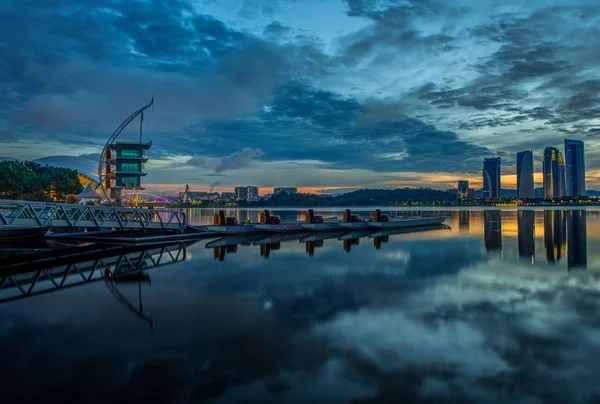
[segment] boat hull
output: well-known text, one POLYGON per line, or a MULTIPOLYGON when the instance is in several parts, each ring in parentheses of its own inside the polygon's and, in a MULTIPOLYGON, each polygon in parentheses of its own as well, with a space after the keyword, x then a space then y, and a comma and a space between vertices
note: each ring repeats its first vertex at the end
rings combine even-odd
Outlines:
POLYGON ((343 227, 354 230, 366 229, 370 227, 368 222, 343 222, 339 225, 343 227))
POLYGON ((426 226, 430 226, 437 225, 443 223, 447 218, 443 216, 437 216, 435 217, 416 218, 398 219, 392 219, 387 222, 369 222, 368 224, 369 226, 381 229, 398 229, 414 227, 426 226))
POLYGON ((238 225, 234 226, 207 226, 205 231, 222 234, 237 235, 242 234, 257 233, 264 232, 264 230, 257 229, 252 225, 238 225))
POLYGON ((262 231, 282 233, 283 232, 290 232, 299 231, 303 230, 302 223, 283 223, 279 224, 257 224, 252 226, 257 229, 262 231))
POLYGON ((330 223, 305 223, 301 224, 302 228, 309 230, 316 231, 323 231, 342 230, 346 230, 340 224, 343 222, 332 222, 330 223))

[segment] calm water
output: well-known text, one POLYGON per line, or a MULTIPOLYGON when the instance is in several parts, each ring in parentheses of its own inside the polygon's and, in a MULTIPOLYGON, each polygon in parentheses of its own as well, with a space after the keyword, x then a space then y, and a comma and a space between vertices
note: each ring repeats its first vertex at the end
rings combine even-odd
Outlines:
MULTIPOLYGON (((214 239, 156 250, 128 252, 117 249, 104 257, 107 266, 125 262, 132 268, 141 263, 148 269, 143 278, 118 283, 102 279, 102 264, 91 274, 92 261, 79 262, 70 277, 54 279, 58 287, 43 278, 50 272, 17 274, 6 280, 0 292, 0 384, 3 401, 147 402, 284 403, 488 403, 600 403, 600 211, 468 211, 448 211, 447 227, 418 232, 346 241, 335 238, 305 242, 294 240, 255 246, 257 239, 236 246, 214 239), (22 280, 21 289, 11 286, 11 280, 22 280), (34 286, 24 281, 38 279, 34 286)), ((194 210, 190 216, 194 223, 210 223, 213 211, 194 210)), ((277 212, 286 219, 303 217, 303 213, 290 210, 277 212)), ((238 211, 239 218, 258 218, 258 212, 238 211)), ((412 211, 408 214, 439 214, 412 211)))

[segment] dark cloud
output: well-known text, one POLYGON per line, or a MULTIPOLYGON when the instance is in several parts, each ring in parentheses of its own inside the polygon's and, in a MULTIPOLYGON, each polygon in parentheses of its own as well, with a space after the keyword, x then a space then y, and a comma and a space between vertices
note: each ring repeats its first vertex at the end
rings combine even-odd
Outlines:
POLYGON ((460 140, 456 133, 440 130, 417 119, 407 117, 401 114, 380 113, 379 108, 387 108, 387 104, 363 104, 354 99, 295 83, 279 90, 272 103, 267 106, 257 118, 242 119, 213 123, 206 128, 206 136, 201 135, 191 143, 193 148, 203 144, 212 158, 235 152, 250 144, 261 149, 266 153, 262 160, 318 160, 328 164, 331 169, 360 168, 381 171, 442 171, 463 172, 478 169, 482 157, 492 154, 488 149, 460 140), (226 143, 219 139, 227 139, 226 143))

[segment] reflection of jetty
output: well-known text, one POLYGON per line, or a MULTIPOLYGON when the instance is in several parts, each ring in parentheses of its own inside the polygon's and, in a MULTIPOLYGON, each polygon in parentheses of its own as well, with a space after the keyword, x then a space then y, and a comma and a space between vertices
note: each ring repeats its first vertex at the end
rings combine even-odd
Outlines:
POLYGON ((0 265, 0 303, 51 292, 102 280, 122 280, 137 276, 138 281, 144 271, 168 265, 186 260, 186 243, 171 245, 166 245, 154 247, 102 247, 98 246, 76 247, 4 259, 0 265))

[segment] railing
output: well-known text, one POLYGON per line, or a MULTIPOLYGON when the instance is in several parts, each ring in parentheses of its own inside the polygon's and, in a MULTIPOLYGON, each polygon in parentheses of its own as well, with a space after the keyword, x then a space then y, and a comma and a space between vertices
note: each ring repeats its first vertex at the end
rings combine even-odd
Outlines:
POLYGON ((187 218, 185 212, 170 210, 154 210, 135 208, 107 207, 99 206, 64 204, 22 201, 0 200, 0 226, 39 227, 84 227, 130 229, 167 229, 184 231, 187 225, 187 218))
POLYGON ((144 271, 180 262, 185 261, 187 244, 182 243, 168 246, 149 248, 114 247, 108 248, 74 248, 67 252, 57 251, 58 252, 36 254, 25 260, 6 267, 0 267, 0 304, 32 296, 51 292, 101 280, 118 280, 126 276, 139 275, 144 271))

